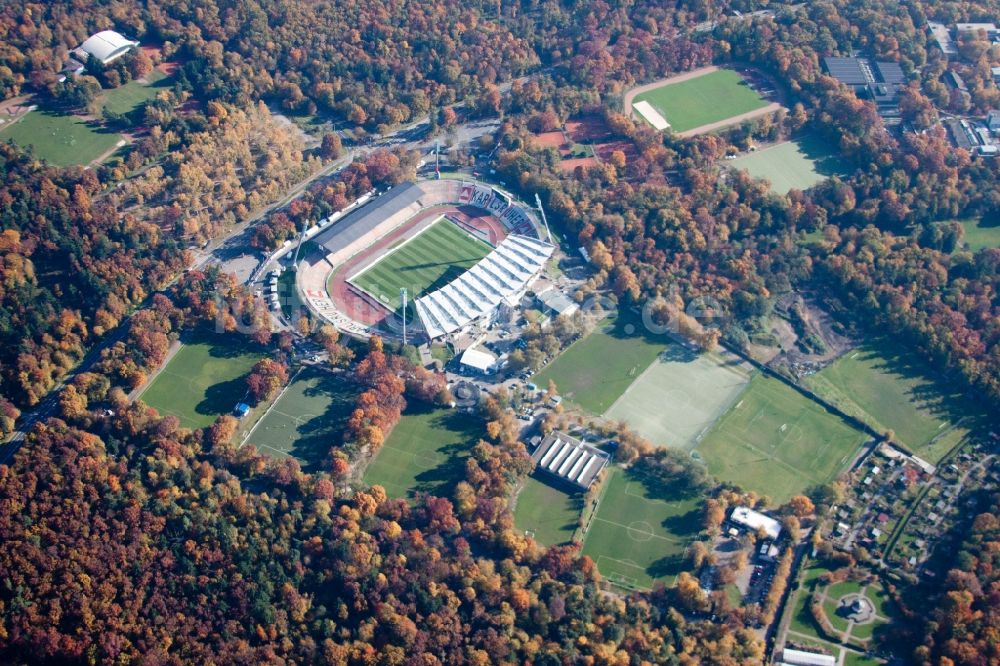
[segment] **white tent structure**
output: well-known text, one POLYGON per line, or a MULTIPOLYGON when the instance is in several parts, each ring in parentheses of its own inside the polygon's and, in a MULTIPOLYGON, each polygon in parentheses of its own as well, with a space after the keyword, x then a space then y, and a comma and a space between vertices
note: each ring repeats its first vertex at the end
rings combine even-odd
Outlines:
POLYGON ((84 64, 91 55, 106 66, 140 44, 136 41, 129 40, 119 33, 111 30, 104 30, 93 35, 73 52, 75 58, 84 64))
POLYGON ((461 330, 473 322, 494 312, 503 300, 513 295, 521 293, 535 280, 554 251, 554 246, 538 239, 511 233, 494 250, 470 269, 446 285, 415 300, 415 307, 425 330, 431 339, 461 330))

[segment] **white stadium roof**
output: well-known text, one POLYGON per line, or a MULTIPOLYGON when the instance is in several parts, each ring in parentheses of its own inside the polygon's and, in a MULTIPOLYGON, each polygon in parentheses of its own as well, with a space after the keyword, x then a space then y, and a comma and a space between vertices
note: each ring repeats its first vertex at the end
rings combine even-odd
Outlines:
POLYGON ((494 250, 470 269, 443 287, 416 299, 415 306, 424 328, 431 339, 457 331, 492 311, 507 297, 523 290, 538 274, 555 249, 553 245, 537 239, 511 233, 494 250))
POLYGON ((734 508, 731 517, 731 521, 738 524, 754 530, 763 529, 771 539, 777 539, 782 531, 781 524, 776 520, 752 509, 742 506, 734 508))
POLYGON ((119 33, 110 29, 96 33, 80 45, 74 52, 85 61, 88 56, 93 56, 106 65, 140 44, 138 42, 129 40, 119 33))

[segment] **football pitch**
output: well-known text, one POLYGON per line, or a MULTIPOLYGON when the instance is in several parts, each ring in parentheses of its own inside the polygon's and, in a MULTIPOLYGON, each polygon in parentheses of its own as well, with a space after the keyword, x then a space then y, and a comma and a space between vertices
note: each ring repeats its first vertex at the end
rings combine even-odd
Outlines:
POLYGON ((733 407, 716 424, 700 443, 698 452, 712 474, 722 480, 770 497, 776 505, 812 486, 829 482, 851 461, 865 439, 864 434, 856 430, 841 419, 778 380, 762 375, 756 375, 733 407))
POLYGON ((765 107, 769 104, 746 83, 737 72, 726 69, 719 69, 697 77, 674 83, 667 83, 658 88, 635 95, 633 103, 646 101, 664 117, 674 132, 681 132, 723 120, 765 107))
POLYGON ((255 445, 261 450, 277 457, 293 457, 301 461, 304 471, 313 471, 320 468, 331 448, 342 444, 345 423, 353 408, 358 391, 355 385, 346 380, 344 376, 313 368, 305 368, 297 374, 259 423, 254 427, 246 441, 255 445))
POLYGON ((478 417, 456 410, 439 409, 416 403, 409 407, 365 471, 364 482, 370 485, 381 485, 391 498, 414 497, 419 491, 446 497, 465 474, 465 459, 471 449, 484 434, 483 423, 478 417))
POLYGON ((574 343, 540 372, 531 381, 544 388, 551 379, 556 383, 559 394, 586 410, 597 415, 603 415, 637 378, 645 371, 667 344, 667 339, 626 332, 632 326, 622 316, 611 322, 602 322, 587 335, 574 343))
POLYGON ((14 122, 5 124, 0 131, 0 141, 11 140, 23 148, 32 146, 35 156, 57 166, 86 165, 114 147, 123 137, 118 133, 105 129, 95 122, 88 122, 78 117, 40 109, 36 109, 14 122))
POLYGON ((406 288, 411 299, 443 286, 476 264, 492 250, 490 245, 468 234, 452 222, 442 217, 435 221, 415 236, 404 241, 350 280, 357 287, 369 293, 391 309, 397 310, 400 302, 400 288, 406 288))
POLYGON ((769 180, 773 191, 784 195, 792 189, 804 190, 817 184, 834 175, 843 174, 843 166, 820 139, 813 137, 804 137, 799 139, 780 143, 743 156, 731 161, 733 168, 746 170, 752 177, 769 180))
POLYGON ((184 428, 201 428, 211 425, 219 415, 228 414, 247 393, 246 378, 255 363, 265 355, 259 349, 234 336, 225 336, 201 332, 185 343, 142 393, 140 399, 163 415, 175 415, 184 428))
MULTIPOLYGON (((927 450, 931 441, 947 432, 953 424, 953 418, 949 413, 946 390, 922 373, 926 368, 918 359, 902 352, 892 353, 892 346, 886 340, 863 345, 848 353, 816 374, 806 378, 806 384, 817 393, 843 410, 880 431, 893 430, 896 439, 916 454, 934 463, 947 451, 927 450)), ((962 402, 960 392, 956 392, 953 402, 962 402)))
POLYGON ((514 522, 517 529, 531 534, 536 541, 545 546, 551 546, 567 542, 573 537, 583 506, 583 495, 579 492, 567 492, 555 485, 541 473, 537 473, 526 480, 518 495, 514 513, 514 522))
POLYGON ((585 536, 581 554, 591 556, 605 579, 622 589, 651 589, 658 581, 668 586, 682 569, 686 548, 701 529, 700 496, 679 496, 667 488, 651 488, 630 469, 611 466, 592 522, 585 536))
POLYGON ((623 420, 653 444, 688 449, 695 447, 699 439, 735 401, 749 381, 752 369, 733 356, 716 353, 698 353, 672 341, 649 367, 605 413, 605 417, 616 421, 623 420))

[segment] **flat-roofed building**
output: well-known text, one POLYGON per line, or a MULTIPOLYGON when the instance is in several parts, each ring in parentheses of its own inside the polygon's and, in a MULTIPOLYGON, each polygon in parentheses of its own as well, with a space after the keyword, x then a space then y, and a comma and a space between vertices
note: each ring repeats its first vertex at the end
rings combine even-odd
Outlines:
POLYGON ((835 666, 838 662, 837 657, 818 653, 802 651, 789 648, 785 648, 782 652, 782 663, 794 666, 835 666))
POLYGON ((555 431, 545 437, 532 454, 537 469, 584 489, 589 488, 598 475, 610 461, 610 455, 593 446, 561 432, 555 431))
POLYGON ((730 517, 731 522, 754 531, 762 529, 770 539, 775 540, 779 538, 782 530, 781 524, 777 520, 757 511, 745 506, 739 506, 734 508, 730 517))

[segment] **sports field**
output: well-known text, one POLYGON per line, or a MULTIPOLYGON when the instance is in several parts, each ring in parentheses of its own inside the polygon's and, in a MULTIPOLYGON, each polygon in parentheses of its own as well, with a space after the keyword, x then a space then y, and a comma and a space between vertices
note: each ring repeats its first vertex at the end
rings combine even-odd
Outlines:
POLYGON ((777 380, 763 375, 756 375, 731 410, 724 415, 701 441, 698 451, 711 473, 719 479, 768 496, 778 504, 814 485, 829 482, 851 461, 865 439, 864 435, 801 394, 777 380))
POLYGON ((400 301, 400 289, 406 287, 410 299, 443 286, 473 266, 493 249, 488 244, 470 235, 453 223, 440 217, 417 235, 405 241, 391 250, 374 264, 349 280, 354 284, 377 298, 392 309, 397 309, 400 301))
POLYGON ((597 415, 603 414, 647 368, 667 344, 666 338, 646 337, 634 332, 634 327, 620 317, 616 320, 600 324, 588 335, 574 343, 531 380, 539 386, 545 387, 550 379, 556 383, 559 394, 581 407, 597 415))
POLYGON ((131 81, 117 88, 107 90, 101 96, 101 107, 114 113, 121 114, 127 114, 135 110, 142 104, 154 98, 162 90, 169 89, 173 81, 161 72, 153 70, 147 77, 148 82, 131 81))
POLYGON ((478 417, 456 410, 436 409, 415 402, 405 413, 364 473, 364 481, 370 485, 382 485, 390 497, 412 497, 420 491, 447 497, 457 482, 464 478, 465 460, 469 451, 484 434, 482 421, 478 417))
POLYGON ((674 83, 669 83, 655 89, 641 93, 635 96, 632 104, 647 101, 669 123, 673 131, 680 132, 723 120, 767 106, 768 102, 745 83, 737 72, 726 69, 719 69, 697 77, 674 83))
POLYGON ((581 554, 591 556, 603 577, 622 589, 650 589, 658 581, 670 586, 675 576, 682 570, 685 552, 690 542, 701 529, 699 496, 678 497, 670 488, 651 489, 630 471, 613 465, 609 470, 594 518, 585 536, 581 554))
MULTIPOLYGON (((879 341, 866 344, 848 353, 816 374, 806 378, 805 382, 814 391, 849 414, 867 423, 879 431, 893 430, 897 440, 919 456, 928 453, 927 447, 934 438, 945 434, 952 422, 944 403, 945 396, 942 388, 922 374, 922 363, 906 354, 889 352, 892 347, 887 342, 879 341)), ((934 464, 946 451, 935 452, 937 459, 928 460, 934 464)))
POLYGON ((16 122, 4 125, 0 132, 0 141, 12 140, 21 147, 33 146, 35 156, 57 166, 86 165, 114 147, 123 137, 118 133, 105 129, 95 122, 88 122, 76 116, 59 114, 55 112, 37 109, 28 113, 16 122))
POLYGON ((139 397, 143 401, 164 415, 176 416, 184 428, 199 428, 211 425, 219 415, 228 414, 247 393, 246 378, 253 366, 263 355, 258 348, 245 343, 238 336, 225 336, 208 333, 201 333, 185 343, 139 397))
POLYGON ((812 136, 777 144, 740 157, 729 162, 734 168, 746 170, 752 177, 766 179, 771 183, 772 190, 783 195, 793 189, 804 190, 823 181, 831 176, 845 173, 843 166, 822 141, 812 136))
POLYGON ((698 440, 735 401, 750 379, 751 369, 734 357, 713 353, 698 353, 672 341, 648 368, 605 413, 605 417, 616 421, 623 420, 652 443, 677 448, 694 449, 698 440))
POLYGON ((277 457, 293 457, 299 460, 305 471, 313 471, 320 468, 328 456, 330 449, 343 443, 344 425, 354 406, 358 391, 355 385, 345 380, 344 376, 313 368, 305 368, 297 374, 263 418, 252 430, 246 442, 254 444, 261 450, 277 457))
POLYGON ((569 541, 575 532, 583 505, 583 496, 581 492, 568 493, 565 489, 557 487, 541 474, 537 473, 527 479, 518 495, 514 515, 515 528, 521 531, 530 533, 536 541, 545 546, 557 545, 569 541))

